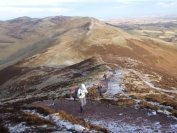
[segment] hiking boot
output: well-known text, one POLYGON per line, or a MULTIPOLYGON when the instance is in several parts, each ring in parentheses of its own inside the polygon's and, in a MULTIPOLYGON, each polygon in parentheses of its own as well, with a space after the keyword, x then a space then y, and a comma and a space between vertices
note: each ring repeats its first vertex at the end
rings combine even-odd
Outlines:
POLYGON ((83 107, 81 105, 80 110, 82 114, 83 111, 83 107))

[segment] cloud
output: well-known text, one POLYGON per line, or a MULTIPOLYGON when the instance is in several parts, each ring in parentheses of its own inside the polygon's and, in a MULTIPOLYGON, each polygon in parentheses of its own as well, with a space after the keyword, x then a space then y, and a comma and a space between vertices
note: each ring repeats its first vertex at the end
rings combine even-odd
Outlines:
POLYGON ((12 6, 22 5, 20 6, 27 5, 32 5, 30 6, 35 5, 56 5, 64 3, 79 3, 83 2, 81 3, 86 2, 98 2, 95 0, 31 0, 27 1, 21 0, 5 0, 7 1, 2 1, 0 4, 2 6, 8 6, 12 5, 10 6, 14 5, 12 6))
POLYGON ((177 7, 175 6, 177 6, 177 2, 173 1, 169 2, 168 3, 166 2, 159 2, 155 5, 165 8, 177 7))
POLYGON ((0 12, 6 12, 14 14, 21 13, 19 14, 23 13, 27 13, 42 12, 65 12, 73 10, 74 9, 64 8, 28 8, 20 7, 22 8, 17 7, 19 8, 15 7, 5 6, 0 8, 0 12))
POLYGON ((115 0, 118 2, 126 3, 133 2, 144 2, 149 0, 115 0))
POLYGON ((127 6, 117 6, 116 9, 120 9, 127 8, 127 6))

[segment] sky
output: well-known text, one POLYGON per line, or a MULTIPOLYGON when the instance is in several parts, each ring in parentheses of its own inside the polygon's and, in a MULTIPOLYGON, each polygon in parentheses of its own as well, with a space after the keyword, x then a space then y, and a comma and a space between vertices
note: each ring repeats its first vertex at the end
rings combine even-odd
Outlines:
POLYGON ((135 17, 154 16, 170 14, 177 14, 177 0, 0 0, 0 20, 4 21, 7 20, 13 19, 18 17, 27 16, 33 18, 42 18, 52 16, 85 16, 94 17, 98 19, 113 19, 124 18, 135 17))

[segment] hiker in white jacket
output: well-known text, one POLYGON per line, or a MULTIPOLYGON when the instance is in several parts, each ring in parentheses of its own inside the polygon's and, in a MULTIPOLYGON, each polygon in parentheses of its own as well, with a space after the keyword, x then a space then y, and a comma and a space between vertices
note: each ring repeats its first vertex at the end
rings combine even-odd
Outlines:
POLYGON ((80 110, 82 113, 83 109, 83 106, 86 105, 86 95, 88 92, 84 84, 81 84, 80 88, 78 90, 78 97, 81 104, 80 106, 80 110))

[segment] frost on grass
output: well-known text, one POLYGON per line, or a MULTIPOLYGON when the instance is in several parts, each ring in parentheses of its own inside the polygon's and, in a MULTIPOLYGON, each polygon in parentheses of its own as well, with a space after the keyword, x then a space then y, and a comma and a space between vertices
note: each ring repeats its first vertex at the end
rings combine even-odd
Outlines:
POLYGON ((13 126, 9 124, 10 125, 5 125, 10 129, 8 130, 12 133, 20 133, 28 131, 30 132, 32 130, 30 129, 34 127, 29 127, 24 124, 24 122, 18 124, 14 126, 13 126))
MULTIPOLYGON (((107 128, 111 133, 124 132, 141 132, 150 133, 158 131, 159 132, 165 131, 168 132, 175 132, 176 130, 177 124, 173 124, 165 125, 165 130, 161 128, 164 127, 161 123, 157 121, 153 122, 153 123, 146 119, 141 118, 143 117, 139 117, 130 123, 126 122, 125 122, 122 120, 116 120, 110 119, 106 120, 91 118, 90 118, 85 121, 88 121, 94 124, 99 125, 103 127, 107 127, 107 128), (140 124, 137 124, 138 123, 140 124)), ((125 114, 121 113, 119 115, 121 116, 125 114)))
POLYGON ((32 114, 37 114, 39 117, 44 118, 48 120, 50 120, 56 124, 59 130, 60 129, 62 128, 62 130, 74 130, 80 132, 85 131, 83 130, 87 130, 86 128, 81 125, 77 124, 72 124, 71 122, 63 120, 60 118, 59 113, 49 114, 51 115, 43 116, 43 115, 36 112, 36 110, 23 110, 24 112, 28 112, 32 114))
POLYGON ((123 88, 120 86, 122 83, 122 76, 127 72, 123 70, 118 70, 116 71, 115 72, 115 73, 111 80, 108 84, 108 88, 105 94, 109 94, 113 96, 119 93, 123 94, 128 97, 130 97, 126 94, 128 93, 125 93, 123 88))
POLYGON ((85 128, 85 127, 82 126, 77 124, 73 124, 70 122, 62 120, 59 116, 59 113, 55 113, 57 114, 52 114, 50 117, 55 124, 59 127, 65 127, 66 129, 70 129, 80 132, 86 129, 85 128))

